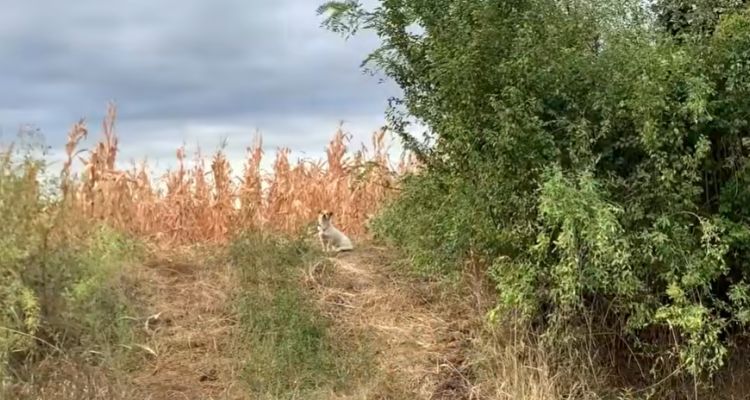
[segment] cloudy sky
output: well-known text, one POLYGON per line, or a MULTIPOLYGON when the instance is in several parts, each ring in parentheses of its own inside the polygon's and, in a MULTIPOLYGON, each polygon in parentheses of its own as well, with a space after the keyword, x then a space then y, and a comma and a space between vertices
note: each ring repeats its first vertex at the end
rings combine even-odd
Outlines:
POLYGON ((315 14, 318 0, 133 0, 117 3, 89 0, 77 0, 73 2, 7 0, 0 15, 0 123, 3 137, 13 136, 23 124, 37 126, 58 157, 70 125, 84 116, 96 138, 108 101, 114 100, 118 107, 118 126, 123 162, 146 156, 161 169, 174 162, 175 149, 185 141, 191 151, 198 143, 205 153, 215 149, 223 138, 227 138, 231 160, 239 162, 257 129, 262 133, 267 156, 278 146, 289 146, 297 156, 319 156, 341 119, 345 121, 345 128, 355 136, 353 144, 368 140, 370 133, 383 125, 387 97, 400 94, 393 82, 379 83, 379 78, 363 74, 358 64, 377 44, 377 39, 368 33, 348 41, 320 27, 321 18, 315 14))

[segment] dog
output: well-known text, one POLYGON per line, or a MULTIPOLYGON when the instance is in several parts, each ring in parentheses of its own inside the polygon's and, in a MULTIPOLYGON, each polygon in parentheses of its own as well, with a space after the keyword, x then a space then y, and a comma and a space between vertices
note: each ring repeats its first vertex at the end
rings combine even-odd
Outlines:
POLYGON ((321 210, 318 215, 318 222, 317 226, 318 230, 318 236, 324 251, 328 251, 333 250, 338 252, 343 251, 349 251, 353 250, 353 245, 351 240, 342 232, 332 225, 333 212, 326 210, 321 210))

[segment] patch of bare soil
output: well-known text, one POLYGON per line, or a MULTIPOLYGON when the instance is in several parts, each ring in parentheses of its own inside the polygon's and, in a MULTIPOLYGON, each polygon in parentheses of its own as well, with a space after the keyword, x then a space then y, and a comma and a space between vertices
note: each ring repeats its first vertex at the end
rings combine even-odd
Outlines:
POLYGON ((132 377, 138 392, 138 399, 150 400, 233 399, 242 399, 246 398, 238 384, 238 360, 231 358, 231 342, 235 325, 226 305, 229 300, 232 274, 229 268, 215 265, 207 266, 170 262, 155 262, 143 267, 140 283, 144 302, 150 315, 142 327, 148 338, 145 344, 149 357, 132 377))
POLYGON ((404 277, 389 267, 387 250, 380 248, 361 248, 350 253, 343 253, 331 258, 333 266, 329 269, 319 263, 318 268, 327 271, 309 271, 307 282, 316 293, 321 309, 333 320, 338 335, 364 335, 374 349, 377 375, 353 395, 340 396, 340 398, 375 399, 472 399, 472 391, 463 354, 468 345, 470 312, 458 302, 437 298, 439 292, 431 284, 404 277))

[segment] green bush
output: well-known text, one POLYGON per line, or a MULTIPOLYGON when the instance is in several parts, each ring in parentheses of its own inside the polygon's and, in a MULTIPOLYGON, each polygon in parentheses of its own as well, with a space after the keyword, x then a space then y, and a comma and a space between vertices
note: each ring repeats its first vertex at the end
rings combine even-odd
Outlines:
POLYGON ((733 342, 733 333, 747 329, 750 233, 747 177, 750 135, 750 11, 724 1, 722 8, 692 7, 690 0, 664 2, 657 19, 639 1, 465 0, 386 0, 370 11, 356 1, 328 2, 319 11, 330 13, 325 22, 331 29, 348 34, 363 28, 374 30, 384 43, 367 61, 395 80, 405 92, 390 111, 392 127, 399 130, 408 115, 428 125, 429 146, 398 130, 407 146, 421 157, 426 166, 419 175, 405 179, 402 195, 387 207, 375 224, 380 234, 404 247, 421 271, 453 272, 471 252, 488 261, 488 272, 496 280, 499 298, 497 311, 520 310, 532 321, 542 321, 547 333, 566 332, 575 339, 581 330, 616 328, 615 335, 648 347, 652 360, 673 360, 703 382, 722 367, 733 342), (680 28, 679 35, 664 23, 686 7, 700 14, 694 30, 680 28))
POLYGON ((445 193, 442 189, 448 186, 440 181, 440 176, 428 175, 426 176, 408 176, 402 184, 403 191, 397 200, 384 209, 372 223, 372 231, 380 238, 404 248, 411 257, 412 264, 420 272, 427 275, 434 274, 449 276, 456 272, 456 267, 459 263, 465 250, 469 246, 470 234, 459 235, 461 226, 475 229, 467 219, 476 216, 470 209, 457 203, 468 198, 458 196, 453 193, 445 193), (418 203, 423 207, 413 207, 418 203))
POLYGON ((31 366, 30 362, 50 354, 70 356, 90 351, 96 351, 106 356, 116 351, 116 345, 128 340, 130 333, 128 316, 128 302, 118 281, 123 262, 137 254, 133 242, 112 231, 94 224, 89 225, 67 209, 61 201, 44 192, 54 193, 51 183, 42 182, 43 162, 27 157, 18 162, 18 153, 9 151, 1 156, 0 172, 0 378, 6 377, 11 370, 15 376, 23 376, 21 370, 31 366))

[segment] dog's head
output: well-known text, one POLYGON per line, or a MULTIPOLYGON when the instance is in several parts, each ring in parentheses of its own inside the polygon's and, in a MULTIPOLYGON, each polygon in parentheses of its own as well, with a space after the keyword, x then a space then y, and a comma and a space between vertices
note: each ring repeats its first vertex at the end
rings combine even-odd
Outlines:
POLYGON ((318 218, 318 224, 321 226, 325 226, 329 225, 333 215, 333 212, 330 211, 326 209, 319 211, 318 218))

